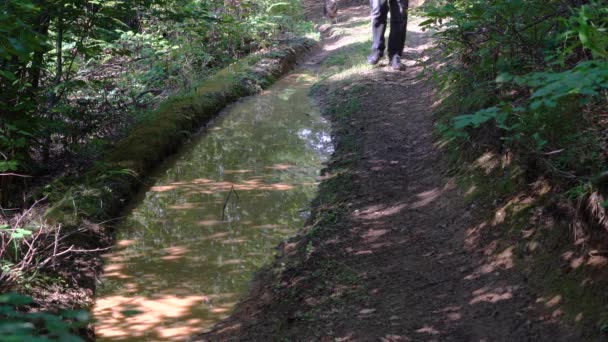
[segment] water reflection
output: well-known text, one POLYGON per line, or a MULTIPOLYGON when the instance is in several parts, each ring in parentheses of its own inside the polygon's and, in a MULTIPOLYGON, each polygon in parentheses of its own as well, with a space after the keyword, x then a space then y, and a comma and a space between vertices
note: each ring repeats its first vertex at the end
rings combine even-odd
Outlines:
POLYGON ((321 164, 333 152, 327 123, 322 120, 307 95, 314 78, 304 73, 294 73, 279 82, 270 90, 232 106, 194 146, 163 174, 119 230, 117 247, 106 257, 106 267, 94 312, 97 320, 96 333, 100 341, 160 341, 183 340, 189 335, 200 331, 228 315, 239 296, 247 287, 253 271, 269 261, 274 247, 301 225, 306 213, 301 211, 313 197, 321 164))

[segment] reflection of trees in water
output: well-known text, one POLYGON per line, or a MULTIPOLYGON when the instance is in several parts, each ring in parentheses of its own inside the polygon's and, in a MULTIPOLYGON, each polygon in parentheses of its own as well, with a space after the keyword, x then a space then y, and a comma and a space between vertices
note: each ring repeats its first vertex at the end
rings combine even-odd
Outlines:
MULTIPOLYGON (((124 266, 124 273, 139 275, 137 281, 142 289, 153 284, 152 288, 187 286, 202 293, 219 293, 238 290, 249 282, 251 272, 267 262, 272 248, 302 223, 301 209, 313 198, 315 188, 312 184, 318 174, 321 162, 332 151, 326 124, 317 117, 306 114, 310 111, 310 104, 305 92, 283 92, 279 98, 261 97, 253 103, 245 101, 231 109, 231 116, 220 120, 210 134, 205 135, 192 150, 181 158, 164 176, 158 185, 175 185, 169 191, 151 192, 128 220, 129 229, 125 229, 119 238, 137 241, 126 248, 129 257, 124 266), (228 192, 222 182, 237 184, 239 199, 232 198, 226 210, 226 222, 220 222, 222 207, 228 192), (186 246, 186 252, 171 255, 167 248, 173 246, 186 246), (292 189, 267 189, 269 184, 294 185, 292 189), (209 179, 207 183, 194 183, 198 179, 209 179), (184 279, 189 280, 188 285, 183 284, 184 279)), ((112 284, 116 279, 107 279, 105 287, 119 287, 112 284)))
MULTIPOLYGON (((213 322, 226 313, 251 279, 251 273, 269 261, 276 244, 302 225, 303 216, 300 210, 310 202, 316 189, 314 183, 324 160, 333 152, 327 126, 311 108, 306 89, 286 89, 275 96, 260 96, 243 101, 230 109, 230 116, 223 118, 168 170, 119 231, 119 239, 126 243, 110 257, 112 270, 98 293, 105 299, 117 298, 131 304, 116 304, 144 308, 163 300, 183 306, 187 312, 178 319, 184 321, 189 317, 213 322), (226 208, 226 220, 221 222, 222 210, 227 194, 233 186, 239 197, 232 197, 226 208), (199 296, 207 298, 201 303, 199 296)), ((124 320, 124 330, 132 327, 124 320)), ((199 327, 211 323, 199 323, 199 327)))

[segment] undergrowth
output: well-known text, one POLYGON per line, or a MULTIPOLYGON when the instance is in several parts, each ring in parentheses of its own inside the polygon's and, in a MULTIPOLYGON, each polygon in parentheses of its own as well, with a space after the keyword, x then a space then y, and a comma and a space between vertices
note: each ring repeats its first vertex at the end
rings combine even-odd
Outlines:
POLYGON ((608 102, 607 94, 608 84, 608 38, 605 6, 600 2, 497 1, 490 4, 484 1, 440 1, 425 8, 424 13, 428 18, 422 26, 435 32, 438 53, 448 62, 433 75, 448 96, 444 101, 445 114, 438 128, 443 137, 458 148, 471 147, 483 149, 511 150, 527 163, 533 163, 544 172, 573 186, 590 179, 605 169, 604 151, 606 147, 602 140, 601 131, 604 126, 601 118, 608 102))
POLYGON ((438 84, 445 96, 438 110, 437 132, 453 163, 452 173, 456 175, 470 205, 499 230, 504 243, 514 245, 519 266, 528 276, 536 292, 548 298, 540 299, 549 314, 559 318, 562 313, 567 320, 583 327, 589 336, 597 337, 605 327, 607 317, 603 292, 608 280, 597 255, 606 245, 604 218, 607 146, 605 135, 608 100, 608 10, 603 1, 494 1, 470 0, 442 1, 432 1, 422 11, 427 19, 421 25, 436 37, 436 52, 445 63, 430 75, 438 84), (550 304, 553 297, 560 305, 550 304))

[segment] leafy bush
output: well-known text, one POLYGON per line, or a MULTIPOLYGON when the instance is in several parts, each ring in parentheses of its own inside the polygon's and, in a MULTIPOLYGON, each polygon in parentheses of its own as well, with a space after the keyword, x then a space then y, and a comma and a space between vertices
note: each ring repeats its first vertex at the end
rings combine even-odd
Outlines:
POLYGON ((470 134, 483 127, 492 127, 497 133, 495 144, 545 159, 563 174, 586 177, 603 167, 604 161, 599 159, 599 136, 593 127, 595 113, 606 108, 608 83, 608 9, 602 1, 582 1, 457 0, 436 2, 424 9, 428 19, 422 24, 425 28, 435 31, 438 39, 438 51, 451 62, 441 69, 438 78, 443 89, 451 93, 447 102, 454 114, 439 127, 449 140, 461 143, 470 141, 470 134), (479 96, 486 100, 476 101, 479 96))
POLYGON ((24 312, 23 307, 33 303, 31 297, 12 293, 0 295, 0 342, 49 341, 75 342, 85 341, 74 333, 77 329, 85 328, 90 319, 87 311, 63 311, 57 314, 45 312, 24 312))

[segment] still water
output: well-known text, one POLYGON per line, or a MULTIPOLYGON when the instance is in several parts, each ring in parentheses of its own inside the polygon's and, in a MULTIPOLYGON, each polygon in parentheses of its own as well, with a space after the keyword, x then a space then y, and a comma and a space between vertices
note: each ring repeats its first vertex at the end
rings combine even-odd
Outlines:
POLYGON ((148 189, 140 203, 134 208, 118 231, 117 245, 112 252, 105 256, 106 264, 95 307, 96 333, 99 341, 183 341, 189 336, 205 329, 229 315, 234 305, 247 289, 253 273, 273 258, 275 246, 302 226, 307 214, 306 208, 315 194, 319 172, 332 150, 328 123, 323 120, 307 94, 315 78, 303 71, 288 75, 262 94, 245 99, 230 107, 174 162, 160 173, 154 185, 148 189))

